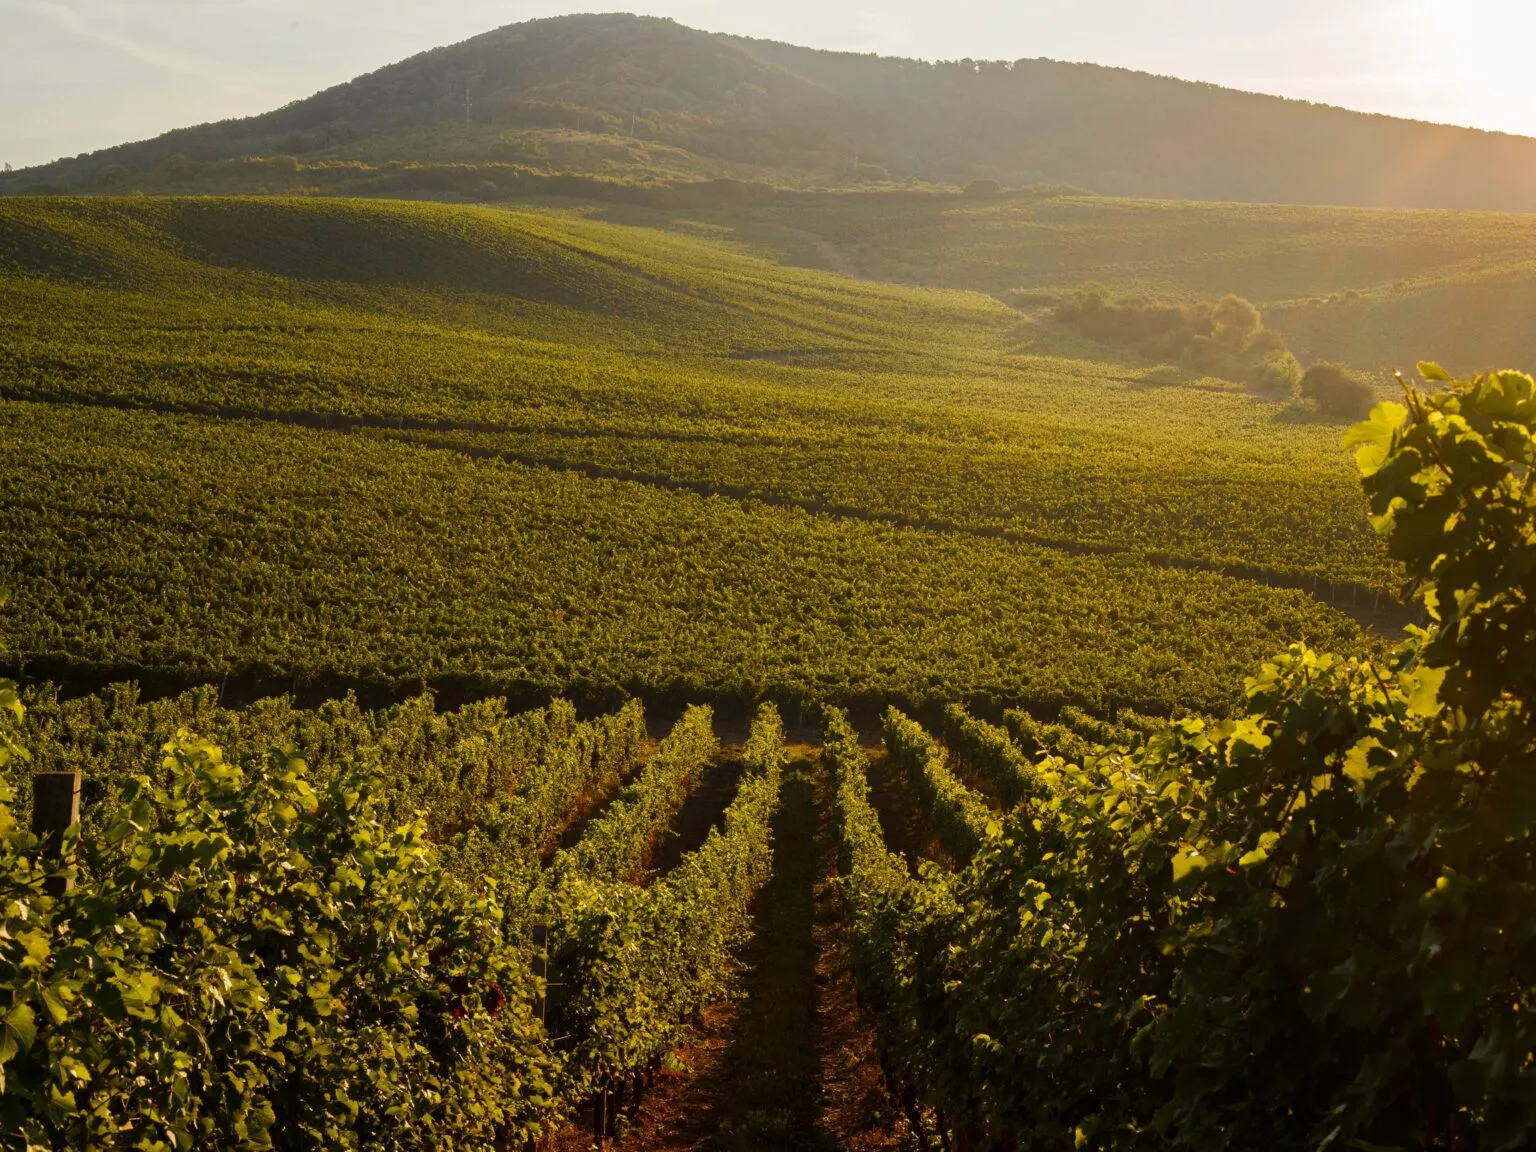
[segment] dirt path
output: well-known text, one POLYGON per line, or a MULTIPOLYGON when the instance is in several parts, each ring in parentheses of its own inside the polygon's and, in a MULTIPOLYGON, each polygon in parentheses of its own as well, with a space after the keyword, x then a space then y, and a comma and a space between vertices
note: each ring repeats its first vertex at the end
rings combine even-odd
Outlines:
MULTIPOLYGON (((677 1053, 674 1067, 662 1075, 613 1147, 621 1152, 743 1152, 747 1150, 897 1152, 898 1140, 875 1060, 873 1035, 858 1018, 833 871, 835 851, 827 821, 827 786, 814 750, 801 747, 790 768, 774 833, 774 871, 756 903, 756 937, 745 955, 740 999, 708 1013, 695 1043, 677 1053)), ((552 1145, 561 1152, 589 1147, 584 1127, 574 1127, 552 1145)))
POLYGON ((900 766, 896 764, 881 750, 869 750, 870 764, 868 773, 871 802, 878 814, 888 849, 903 855, 914 874, 920 861, 929 860, 952 866, 935 838, 925 812, 900 766))
POLYGON ((651 875, 662 876, 674 869, 684 856, 702 846, 712 829, 720 825, 726 810, 734 798, 743 770, 738 749, 726 749, 719 758, 707 766, 697 786, 691 791, 651 854, 646 869, 651 875))

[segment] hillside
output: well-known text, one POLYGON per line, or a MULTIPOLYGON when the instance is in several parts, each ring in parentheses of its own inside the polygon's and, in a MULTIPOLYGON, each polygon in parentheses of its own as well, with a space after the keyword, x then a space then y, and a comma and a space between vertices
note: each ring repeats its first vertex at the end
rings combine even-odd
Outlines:
POLYGON ((650 698, 923 701, 940 697, 1170 710, 1224 708, 1241 669, 1292 638, 1355 638, 1372 608, 1390 603, 1396 577, 1367 526, 1337 431, 1214 379, 1146 383, 1146 370, 1053 347, 1015 312, 981 295, 873 283, 782 267, 718 242, 568 216, 383 201, 93 199, 0 203, 5 518, 0 527, 12 665, 85 685, 127 676, 161 686, 205 682, 393 689, 413 683, 541 698, 555 690, 603 700, 628 690, 650 698))
POLYGON ((710 229, 775 260, 878 280, 985 292, 1037 316, 1048 313, 1051 298, 1090 280, 1124 295, 1175 301, 1212 300, 1232 291, 1256 303, 1303 361, 1338 360, 1375 373, 1411 369, 1422 347, 1464 372, 1536 361, 1536 331, 1527 321, 1536 311, 1536 216, 1520 213, 1478 213, 1138 200, 1066 195, 1015 197, 979 202, 953 197, 886 199, 845 195, 711 209, 602 210, 608 217, 677 230, 710 229))
POLYGON ((1366 115, 1109 68, 1047 61, 929 63, 832 53, 698 32, 665 20, 610 15, 565 17, 515 25, 405 60, 262 116, 186 129, 0 178, 1 191, 286 191, 296 186, 355 192, 448 191, 485 197, 516 191, 539 173, 597 174, 644 182, 724 178, 801 187, 902 183, 954 185, 985 177, 1011 184, 1070 184, 1111 195, 1209 200, 1525 210, 1536 208, 1536 141, 1366 115))

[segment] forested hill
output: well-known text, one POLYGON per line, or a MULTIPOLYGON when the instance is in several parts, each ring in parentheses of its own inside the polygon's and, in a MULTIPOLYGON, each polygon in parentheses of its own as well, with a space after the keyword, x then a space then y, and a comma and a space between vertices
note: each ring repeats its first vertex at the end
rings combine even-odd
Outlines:
POLYGON ((265 115, 197 127, 0 177, 0 191, 157 190, 207 185, 202 168, 222 165, 222 190, 289 191, 314 164, 349 165, 358 189, 392 165, 464 165, 606 175, 631 180, 734 178, 801 187, 896 182, 958 184, 989 177, 1007 184, 1066 183, 1107 194, 1166 198, 1421 207, 1536 210, 1536 140, 1391 119, 1109 68, 1049 61, 927 63, 820 51, 699 32, 666 20, 607 15, 562 17, 511 26, 403 61, 265 115))

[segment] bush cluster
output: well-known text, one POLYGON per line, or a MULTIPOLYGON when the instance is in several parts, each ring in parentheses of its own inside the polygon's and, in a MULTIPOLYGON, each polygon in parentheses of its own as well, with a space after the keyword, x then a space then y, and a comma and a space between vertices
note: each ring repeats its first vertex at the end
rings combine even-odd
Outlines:
POLYGON ((995 199, 1003 195, 1004 189, 1001 183, 995 179, 981 178, 970 181, 963 189, 963 194, 969 199, 995 199))
POLYGON ((1358 419, 1370 409, 1374 394, 1368 382, 1346 368, 1332 363, 1320 363, 1308 369, 1299 382, 1298 396, 1323 416, 1343 420, 1358 419))
POLYGON ((1117 300, 1105 286, 1091 282, 1081 287, 1057 307, 1057 319, 1073 325, 1093 340, 1130 346, 1150 357, 1177 362, 1188 370, 1245 385, 1270 398, 1289 398, 1303 373, 1281 334, 1265 328, 1259 311, 1251 302, 1231 294, 1214 304, 1187 304, 1151 299, 1117 300))

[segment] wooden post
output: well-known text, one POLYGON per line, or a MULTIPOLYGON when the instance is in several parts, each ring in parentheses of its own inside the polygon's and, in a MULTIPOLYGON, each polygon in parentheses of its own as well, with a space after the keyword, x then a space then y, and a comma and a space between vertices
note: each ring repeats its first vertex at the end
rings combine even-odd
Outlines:
MULTIPOLYGON (((78 772, 47 772, 34 775, 33 789, 32 831, 43 840, 44 861, 55 862, 61 857, 64 831, 79 821, 81 776, 78 772)), ((60 876, 46 879, 46 892, 52 896, 61 896, 74 886, 71 879, 60 876)))
POLYGON ((593 1103, 593 1134, 595 1148, 602 1149, 606 1147, 608 1130, 607 1114, 608 1110, 608 1095, 605 1087, 597 1091, 593 1103))
MULTIPOLYGON (((532 939, 536 951, 533 962, 533 974, 537 979, 547 981, 548 971, 548 925, 536 922, 532 929, 532 939)), ((533 1013, 542 1023, 546 1023, 547 1005, 547 998, 543 990, 536 995, 533 1005, 533 1013)))
POLYGON ((625 1079, 621 1076, 615 1081, 607 1112, 607 1125, 606 1134, 611 1137, 616 1137, 618 1133, 618 1122, 624 1111, 625 1105, 625 1079))

